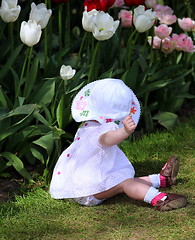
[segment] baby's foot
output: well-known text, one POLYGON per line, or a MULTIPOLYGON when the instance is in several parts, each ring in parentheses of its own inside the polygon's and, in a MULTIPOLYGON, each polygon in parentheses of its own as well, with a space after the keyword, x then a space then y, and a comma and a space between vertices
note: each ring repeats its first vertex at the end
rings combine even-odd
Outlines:
POLYGON ((165 188, 165 187, 169 187, 176 184, 176 179, 179 169, 179 161, 178 157, 174 156, 172 156, 166 163, 163 167, 160 172, 160 187, 165 188))
POLYGON ((163 211, 167 211, 176 209, 184 207, 187 205, 187 200, 185 196, 172 193, 161 193, 158 195, 152 200, 151 205, 152 205, 157 209, 155 210, 163 211))

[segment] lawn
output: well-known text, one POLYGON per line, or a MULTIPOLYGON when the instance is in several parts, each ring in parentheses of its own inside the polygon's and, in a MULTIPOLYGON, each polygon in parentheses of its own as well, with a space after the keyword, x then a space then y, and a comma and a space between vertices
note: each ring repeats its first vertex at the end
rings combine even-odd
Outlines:
POLYGON ((166 160, 172 155, 176 155, 180 157, 180 171, 178 177, 177 185, 170 189, 166 189, 166 192, 172 192, 186 195, 188 199, 188 203, 187 207, 173 211, 165 212, 159 212, 149 206, 145 203, 129 199, 123 194, 115 197, 96 207, 84 207, 74 203, 64 200, 57 200, 51 199, 48 190, 48 186, 43 185, 35 186, 27 190, 24 187, 24 192, 22 196, 16 196, 14 201, 0 204, 0 240, 67 240, 77 240, 81 239, 92 240, 98 239, 105 240, 129 240, 143 240, 152 239, 159 240, 166 239, 189 240, 194 239, 195 233, 194 222, 195 210, 193 203, 195 194, 194 186, 195 186, 194 168, 195 156, 195 117, 186 123, 183 123, 171 132, 161 131, 146 135, 132 142, 127 140, 120 146, 126 154, 135 167, 137 176, 158 172, 161 168, 166 160))

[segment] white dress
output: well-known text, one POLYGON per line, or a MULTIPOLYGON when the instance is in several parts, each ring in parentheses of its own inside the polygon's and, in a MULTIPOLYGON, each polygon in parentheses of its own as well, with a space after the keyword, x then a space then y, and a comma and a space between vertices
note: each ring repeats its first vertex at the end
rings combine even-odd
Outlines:
POLYGON ((93 195, 107 190, 117 185, 128 178, 134 178, 135 171, 132 165, 122 151, 116 145, 108 147, 102 146, 98 141, 99 136, 107 131, 117 129, 118 125, 112 122, 101 125, 99 122, 88 121, 79 128, 75 136, 74 142, 65 150, 61 154, 54 169, 50 187, 50 193, 52 197, 57 199, 68 198, 75 198, 93 195))

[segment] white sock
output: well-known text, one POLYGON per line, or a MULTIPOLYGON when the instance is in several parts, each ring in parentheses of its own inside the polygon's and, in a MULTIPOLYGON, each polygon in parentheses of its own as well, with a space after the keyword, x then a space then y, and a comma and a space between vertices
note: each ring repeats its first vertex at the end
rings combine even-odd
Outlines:
POLYGON ((157 195, 161 193, 162 192, 157 191, 159 190, 153 187, 150 187, 144 198, 144 202, 150 203, 157 195))
POLYGON ((151 174, 153 175, 149 175, 149 177, 151 181, 153 187, 155 188, 159 188, 160 186, 160 174, 151 174))

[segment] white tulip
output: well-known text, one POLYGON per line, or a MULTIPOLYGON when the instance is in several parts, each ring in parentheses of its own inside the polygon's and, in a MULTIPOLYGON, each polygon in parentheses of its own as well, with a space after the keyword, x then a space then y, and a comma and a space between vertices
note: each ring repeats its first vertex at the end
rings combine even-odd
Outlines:
POLYGON ((40 39, 42 31, 41 32, 41 27, 40 25, 36 23, 36 21, 29 20, 28 22, 23 21, 21 25, 20 32, 20 37, 22 42, 30 47, 38 43, 40 39))
POLYGON ((52 11, 50 8, 49 10, 45 7, 47 6, 43 3, 41 3, 37 5, 33 2, 31 5, 31 11, 29 17, 30 20, 38 22, 36 23, 40 25, 41 25, 41 29, 44 29, 48 23, 50 16, 51 18, 52 11))
POLYGON ((17 20, 21 10, 21 8, 18 4, 17 6, 18 0, 2 0, 0 11, 0 15, 3 21, 8 23, 9 22, 13 22, 17 20))
POLYGON ((94 9, 93 10, 88 12, 86 11, 83 12, 82 23, 82 25, 85 31, 89 32, 93 32, 92 31, 94 28, 95 24, 93 20, 96 15, 97 15, 98 11, 94 9))
POLYGON ((144 32, 150 29, 153 25, 155 20, 156 14, 154 11, 153 13, 151 9, 145 11, 145 7, 143 5, 139 5, 138 7, 134 9, 133 24, 134 22, 135 27, 138 32, 144 32))
POLYGON ((63 80, 68 80, 70 79, 75 75, 76 71, 77 70, 73 69, 72 68, 69 64, 68 66, 62 65, 60 71, 60 75, 63 80))
POLYGON ((97 40, 101 41, 109 39, 115 34, 115 32, 119 25, 120 20, 114 21, 114 20, 109 14, 102 11, 101 11, 97 13, 93 20, 95 24, 95 25, 92 31, 93 35, 97 40))

